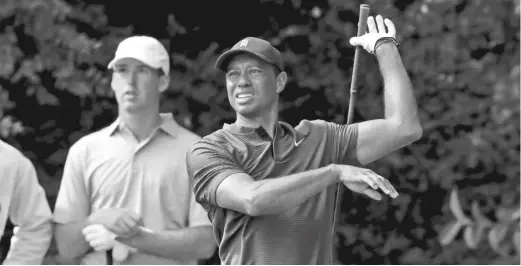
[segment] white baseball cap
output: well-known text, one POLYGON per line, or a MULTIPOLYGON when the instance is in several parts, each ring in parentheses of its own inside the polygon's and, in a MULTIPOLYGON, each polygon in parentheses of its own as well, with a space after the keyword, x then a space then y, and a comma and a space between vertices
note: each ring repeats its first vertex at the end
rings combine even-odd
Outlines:
POLYGON ((160 69, 168 76, 170 68, 169 56, 164 46, 155 38, 147 36, 133 36, 127 38, 120 42, 115 53, 114 59, 109 63, 108 68, 111 69, 118 60, 125 58, 134 58, 153 68, 160 69))

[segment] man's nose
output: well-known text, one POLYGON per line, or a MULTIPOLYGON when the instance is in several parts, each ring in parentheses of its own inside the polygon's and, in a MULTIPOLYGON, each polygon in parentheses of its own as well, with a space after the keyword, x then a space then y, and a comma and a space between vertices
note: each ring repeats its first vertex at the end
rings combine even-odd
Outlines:
POLYGON ((130 71, 128 76, 127 77, 127 83, 130 85, 134 86, 136 84, 137 80, 137 73, 134 71, 130 71))
POLYGON ((238 86, 241 87, 247 87, 251 85, 251 84, 250 80, 246 73, 244 73, 240 75, 238 82, 238 86))

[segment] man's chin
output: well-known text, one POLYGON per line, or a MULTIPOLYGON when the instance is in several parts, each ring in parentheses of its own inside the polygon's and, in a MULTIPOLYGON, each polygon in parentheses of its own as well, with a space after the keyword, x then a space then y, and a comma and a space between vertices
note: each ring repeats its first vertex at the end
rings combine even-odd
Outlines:
POLYGON ((122 110, 124 110, 126 112, 131 113, 136 112, 140 109, 138 105, 131 103, 125 103, 123 106, 122 110))
POLYGON ((254 118, 258 116, 258 111, 257 109, 249 108, 242 108, 240 107, 235 109, 236 113, 237 113, 243 117, 248 118, 254 118))

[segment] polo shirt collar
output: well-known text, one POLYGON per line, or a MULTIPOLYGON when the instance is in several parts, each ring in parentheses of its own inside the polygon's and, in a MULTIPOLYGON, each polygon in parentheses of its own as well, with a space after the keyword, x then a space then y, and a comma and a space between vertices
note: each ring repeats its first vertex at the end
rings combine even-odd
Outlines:
MULTIPOLYGON (((247 136, 245 135, 250 135, 250 136, 254 134, 259 137, 264 138, 270 138, 269 135, 266 131, 262 126, 256 127, 250 127, 238 125, 236 122, 232 124, 224 124, 222 129, 227 131, 233 134, 247 136)), ((293 128, 288 124, 282 121, 278 121, 275 129, 276 137, 284 136, 286 130, 290 130, 293 128)))
MULTIPOLYGON (((161 123, 159 127, 162 130, 166 133, 173 137, 177 135, 179 128, 179 126, 173 117, 174 116, 170 113, 161 113, 160 115, 161 123)), ((112 124, 108 126, 108 131, 109 136, 111 136, 118 130, 120 130, 125 127, 125 125, 123 121, 118 117, 112 124)))

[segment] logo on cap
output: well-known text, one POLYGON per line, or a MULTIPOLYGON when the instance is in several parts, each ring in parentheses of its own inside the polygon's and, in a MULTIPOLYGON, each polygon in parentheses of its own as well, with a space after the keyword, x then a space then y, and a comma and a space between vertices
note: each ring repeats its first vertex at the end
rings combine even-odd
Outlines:
POLYGON ((246 47, 249 41, 249 39, 245 39, 241 41, 239 45, 239 47, 246 47))

